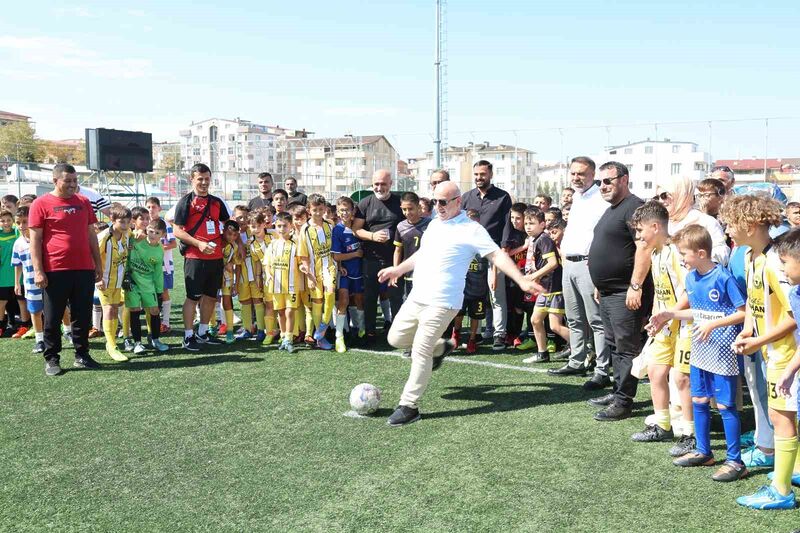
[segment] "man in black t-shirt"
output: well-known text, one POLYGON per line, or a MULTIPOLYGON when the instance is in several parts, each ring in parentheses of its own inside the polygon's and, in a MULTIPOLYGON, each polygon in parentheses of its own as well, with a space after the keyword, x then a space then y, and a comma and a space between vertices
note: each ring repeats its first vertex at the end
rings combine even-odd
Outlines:
POLYGON ((363 265, 365 324, 368 341, 375 337, 378 297, 380 292, 384 291, 388 292, 388 301, 381 304, 385 319, 390 323, 393 315, 398 311, 402 301, 401 290, 378 282, 378 271, 393 266, 394 245, 392 239, 398 225, 404 218, 401 207, 400 196, 391 192, 392 180, 389 170, 382 169, 375 172, 372 179, 373 194, 365 198, 358 203, 352 229, 356 236, 363 241, 363 265))
MULTIPOLYGON (((401 208, 406 218, 398 224, 394 237, 394 266, 397 266, 416 253, 419 249, 423 233, 427 228, 431 220, 428 216, 422 218, 418 195, 412 192, 405 192, 401 198, 401 208)), ((413 270, 403 276, 403 301, 409 295, 413 287, 413 270)))
POLYGON ((650 259, 650 250, 635 239, 635 230, 629 223, 634 211, 645 202, 630 192, 628 171, 624 164, 609 161, 600 167, 600 191, 603 199, 611 205, 604 213, 595 227, 588 261, 589 273, 600 299, 600 313, 604 328, 606 347, 609 351, 615 379, 613 393, 589 401, 593 405, 604 408, 595 415, 595 419, 601 421, 621 420, 630 416, 639 380, 631 375, 632 361, 641 351, 643 321, 648 315, 652 304, 653 286, 649 275, 650 259))
POLYGON ((288 194, 287 203, 297 203, 305 206, 307 203, 307 195, 304 193, 298 190, 298 184, 296 178, 289 176, 291 177, 287 177, 284 183, 285 188, 288 194))
POLYGON ((259 195, 249 200, 247 207, 251 212, 264 207, 272 205, 272 191, 274 183, 272 175, 268 172, 261 172, 258 177, 258 183, 259 195))

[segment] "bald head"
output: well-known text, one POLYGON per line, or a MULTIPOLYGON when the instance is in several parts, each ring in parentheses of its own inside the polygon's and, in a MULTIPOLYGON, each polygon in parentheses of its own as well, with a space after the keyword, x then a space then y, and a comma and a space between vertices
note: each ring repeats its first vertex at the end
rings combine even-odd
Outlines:
POLYGON ((461 193, 459 187, 453 182, 447 181, 439 184, 436 188, 433 194, 433 201, 438 217, 443 220, 450 219, 458 215, 461 210, 461 193))
POLYGON ((381 200, 386 200, 389 198, 392 184, 391 172, 386 169, 379 169, 374 172, 372 179, 372 185, 373 191, 376 197, 381 200))
POLYGON ((459 196, 460 198, 461 193, 459 188, 456 183, 449 181, 439 183, 436 189, 436 193, 433 197, 449 198, 455 196, 459 196))

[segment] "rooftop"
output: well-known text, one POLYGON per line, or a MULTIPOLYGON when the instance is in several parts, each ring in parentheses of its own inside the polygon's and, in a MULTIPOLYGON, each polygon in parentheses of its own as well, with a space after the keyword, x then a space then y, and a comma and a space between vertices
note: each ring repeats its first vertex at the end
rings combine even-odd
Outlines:
MULTIPOLYGON (((759 159, 732 159, 716 160, 713 166, 727 166, 735 172, 738 171, 764 171, 765 161, 763 158, 759 159)), ((782 165, 789 165, 796 166, 800 165, 800 158, 767 158, 766 163, 767 169, 780 169, 782 165)))
POLYGON ((627 144, 606 147, 606 150, 615 150, 621 148, 623 148, 645 143, 656 144, 654 143, 669 144, 688 144, 695 145, 698 143, 687 141, 682 141, 672 140, 668 138, 661 140, 654 140, 647 138, 648 139, 632 142, 629 141, 627 144))
POLYGON ((26 121, 32 117, 9 112, 0 111, 0 120, 13 121, 26 121))

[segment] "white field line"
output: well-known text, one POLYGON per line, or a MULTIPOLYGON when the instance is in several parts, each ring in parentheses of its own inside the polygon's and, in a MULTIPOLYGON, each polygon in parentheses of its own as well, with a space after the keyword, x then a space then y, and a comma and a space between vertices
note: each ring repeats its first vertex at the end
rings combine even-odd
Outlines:
MULTIPOLYGON (((494 368, 519 371, 531 373, 546 373, 548 369, 540 368, 536 368, 484 361, 451 356, 445 359, 449 362, 490 367, 494 368)), ((354 348, 349 350, 351 351, 386 356, 402 357, 402 354, 398 352, 384 352, 354 348)))

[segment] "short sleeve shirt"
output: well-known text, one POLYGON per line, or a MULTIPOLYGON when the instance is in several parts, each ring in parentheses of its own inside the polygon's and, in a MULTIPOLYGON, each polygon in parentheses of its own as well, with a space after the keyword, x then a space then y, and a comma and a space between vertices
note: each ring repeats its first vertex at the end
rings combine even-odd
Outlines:
MULTIPOLYGON (((526 274, 531 274, 545 266, 550 258, 557 256, 556 247, 553 241, 546 232, 543 232, 535 238, 529 237, 529 242, 527 254, 525 270, 526 274)), ((553 292, 554 271, 552 271, 539 279, 538 282, 545 290, 544 294, 549 294, 553 292)))
POLYGON ((88 226, 95 224, 97 220, 89 200, 79 194, 74 195, 69 198, 61 198, 51 194, 46 194, 34 200, 30 207, 29 220, 29 227, 42 230, 42 245, 44 268, 45 272, 72 270, 94 270, 94 263, 89 245, 88 226))
POLYGON ((253 198, 248 202, 247 206, 249 211, 253 211, 258 209, 272 205, 272 195, 273 194, 269 193, 266 199, 259 195, 253 198))
POLYGON ((106 198, 102 196, 96 191, 90 188, 81 186, 77 194, 81 195, 88 199, 95 214, 100 211, 111 207, 111 202, 106 198))
POLYGON ((387 200, 380 200, 373 194, 361 200, 357 206, 355 218, 364 220, 363 229, 372 232, 384 230, 389 230, 390 239, 382 243, 374 241, 363 241, 364 259, 382 261, 388 263, 392 262, 394 246, 391 238, 395 233, 397 226, 404 218, 400 204, 400 196, 392 192, 387 200))
POLYGON ((216 247, 212 253, 204 254, 196 246, 189 246, 184 257, 188 259, 215 260, 222 259, 224 244, 222 237, 221 224, 229 219, 229 214, 227 206, 221 199, 213 195, 199 196, 192 192, 181 198, 176 205, 175 212, 174 225, 182 226, 185 231, 190 232, 198 224, 197 230, 193 233, 194 239, 205 242, 216 242, 216 247), (211 201, 207 214, 204 209, 211 201))
MULTIPOLYGON (((588 264, 591 278, 594 284, 601 293, 608 292, 617 292, 627 290, 632 276, 636 249, 635 230, 629 225, 629 221, 637 208, 645 202, 633 194, 630 194, 616 205, 611 205, 602 215, 594 228, 594 236, 590 247, 588 264)), ((652 283, 648 276, 645 283, 652 283)))
MULTIPOLYGON (((331 252, 337 254, 343 254, 355 252, 361 248, 361 241, 356 237, 351 228, 346 227, 341 222, 332 229, 332 237, 331 252)), ((361 264, 361 258, 356 257, 341 262, 341 266, 343 266, 347 272, 347 277, 353 279, 357 279, 362 277, 361 264)))
MULTIPOLYGON (((430 218, 423 218, 413 225, 406 220, 400 222, 394 235, 394 246, 402 248, 402 260, 404 261, 416 253, 419 249, 422 237, 431 220, 430 218)), ((413 273, 409 272, 404 276, 408 279, 411 279, 413 273)))

